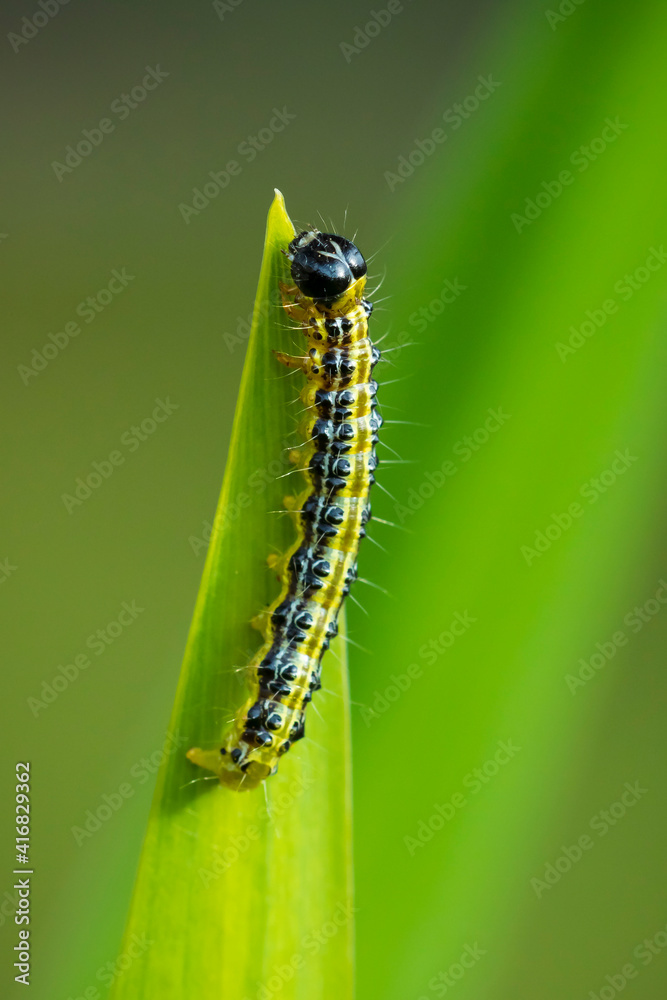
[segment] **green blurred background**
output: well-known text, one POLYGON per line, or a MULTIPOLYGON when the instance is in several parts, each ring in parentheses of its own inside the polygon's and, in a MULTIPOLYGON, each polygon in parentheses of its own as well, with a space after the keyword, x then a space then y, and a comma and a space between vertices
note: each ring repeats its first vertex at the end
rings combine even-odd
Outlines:
POLYGON ((37 3, 3 5, 4 193, 0 232, 4 292, 2 605, 4 631, 1 925, 3 995, 20 996, 12 969, 13 763, 29 758, 33 772, 33 987, 35 1000, 106 997, 130 893, 164 734, 225 460, 270 199, 278 186, 297 225, 330 218, 376 257, 371 271, 385 278, 373 329, 396 349, 379 378, 399 381, 382 391, 386 418, 425 424, 387 427, 383 439, 411 464, 384 468, 373 509, 410 533, 378 525, 362 556, 363 575, 391 591, 391 597, 357 586, 368 615, 351 606, 352 661, 359 998, 515 998, 662 997, 667 981, 664 829, 667 818, 663 659, 666 632, 665 471, 665 115, 667 9, 657 2, 469 3, 243 3, 70 3, 44 21, 37 3), (180 208, 232 159, 241 166, 226 188, 186 222, 180 208), (68 172, 52 166, 106 117, 115 126, 68 172), (75 830, 126 782, 132 793, 94 834, 83 839, 75 830), (62 500, 114 451, 122 459, 82 503, 62 500), (41 352, 73 321, 82 329, 64 347, 41 352), (168 75, 141 99, 147 66, 168 75), (173 404, 164 422, 150 423, 157 399, 173 404), (52 685, 82 653, 91 665, 52 685), (119 631, 121 605, 144 609, 119 631), (78 304, 102 291, 94 317, 78 304), (277 110, 289 123, 266 134, 277 110), (106 293, 114 269, 126 279, 106 293), (251 160, 249 135, 263 146, 251 160))

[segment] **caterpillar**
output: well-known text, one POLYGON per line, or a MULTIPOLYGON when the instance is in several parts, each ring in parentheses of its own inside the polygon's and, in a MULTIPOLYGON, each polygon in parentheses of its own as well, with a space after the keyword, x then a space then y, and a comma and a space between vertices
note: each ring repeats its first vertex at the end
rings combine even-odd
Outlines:
POLYGON ((276 771, 280 757, 305 734, 305 708, 320 685, 321 660, 337 630, 337 616, 357 574, 357 552, 371 514, 369 495, 378 461, 375 450, 382 418, 377 411, 377 384, 371 374, 381 355, 367 334, 372 305, 364 296, 368 264, 354 243, 341 236, 312 229, 298 233, 284 252, 290 262, 292 285, 281 285, 283 309, 305 334, 306 354, 296 357, 275 351, 278 362, 304 373, 307 381, 300 395, 307 413, 300 427, 305 443, 300 452, 308 485, 298 498, 285 498, 297 524, 299 538, 281 560, 269 556, 269 565, 281 565, 282 590, 264 616, 264 643, 249 665, 250 695, 219 750, 190 749, 187 758, 218 776, 222 784, 238 790, 254 788, 276 771))

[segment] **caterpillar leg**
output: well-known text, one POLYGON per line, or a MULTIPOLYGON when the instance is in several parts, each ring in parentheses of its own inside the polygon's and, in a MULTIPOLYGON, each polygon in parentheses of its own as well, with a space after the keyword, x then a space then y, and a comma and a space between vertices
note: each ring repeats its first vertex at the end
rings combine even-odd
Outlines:
POLYGON ((237 791, 250 790, 258 786, 273 771, 270 767, 257 761, 250 762, 245 771, 240 771, 235 765, 225 747, 217 750, 204 750, 198 747, 194 747, 187 751, 186 756, 193 763, 215 774, 222 784, 237 791))
POLYGON ((258 613, 249 621, 252 628, 262 633, 264 633, 266 626, 268 612, 265 610, 258 613))
POLYGON ((309 358, 301 356, 292 356, 280 351, 274 351, 275 356, 278 361, 289 368, 296 369, 300 369, 305 372, 309 358))
POLYGON ((289 515, 298 530, 300 523, 300 521, 302 502, 301 498, 290 495, 283 497, 283 502, 286 510, 289 511, 289 515))
POLYGON ((279 555, 275 553, 271 553, 267 558, 266 562, 270 570, 274 571, 278 579, 282 580, 284 574, 289 560, 286 554, 279 555))

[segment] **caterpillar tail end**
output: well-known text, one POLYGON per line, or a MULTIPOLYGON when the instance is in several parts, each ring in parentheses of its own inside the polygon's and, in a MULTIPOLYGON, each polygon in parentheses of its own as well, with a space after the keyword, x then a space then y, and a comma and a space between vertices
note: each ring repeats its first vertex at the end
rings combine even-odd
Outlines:
POLYGON ((244 771, 237 767, 226 753, 222 754, 219 750, 205 750, 195 747, 187 751, 186 755, 189 760, 196 765, 212 772, 216 775, 222 785, 237 791, 250 790, 257 787, 271 772, 271 768, 259 762, 253 761, 249 763, 244 771))

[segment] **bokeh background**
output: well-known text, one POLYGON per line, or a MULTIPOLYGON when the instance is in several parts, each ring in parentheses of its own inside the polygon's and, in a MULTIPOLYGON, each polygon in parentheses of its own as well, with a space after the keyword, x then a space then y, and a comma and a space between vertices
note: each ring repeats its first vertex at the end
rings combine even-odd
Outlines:
POLYGON ((320 213, 357 239, 384 284, 373 328, 394 350, 383 370, 385 418, 415 422, 387 427, 383 439, 410 464, 384 467, 375 512, 409 530, 373 529, 386 551, 366 544, 362 572, 392 594, 356 590, 369 615, 350 607, 351 649, 359 998, 526 998, 662 996, 667 982, 667 906, 664 899, 666 606, 665 497, 665 111, 667 10, 656 2, 524 2, 280 3, 49 3, 3 4, 3 197, 0 232, 4 293, 2 504, 3 715, 1 925, 3 995, 21 995, 13 977, 12 806, 15 761, 30 759, 33 772, 33 996, 35 1000, 104 997, 120 939, 181 658, 225 460, 260 259, 265 216, 276 185, 297 223, 318 223, 320 213), (232 159, 240 165, 226 187, 192 213, 182 208, 232 159), (92 836, 75 832, 124 783, 132 792, 92 836), (113 125, 80 161, 66 154, 105 118, 113 125), (114 452, 121 456, 88 496, 74 490, 114 452), (124 602, 142 609, 116 626, 124 602), (151 67, 156 89, 136 92, 151 67))

